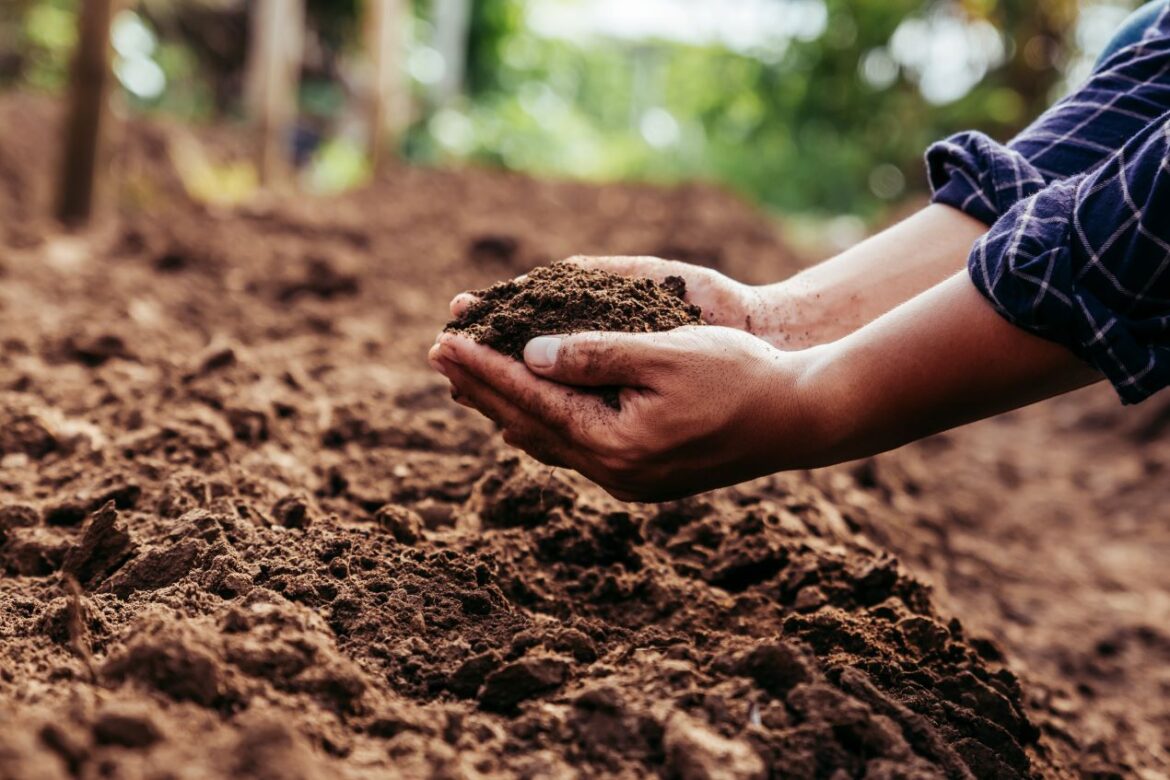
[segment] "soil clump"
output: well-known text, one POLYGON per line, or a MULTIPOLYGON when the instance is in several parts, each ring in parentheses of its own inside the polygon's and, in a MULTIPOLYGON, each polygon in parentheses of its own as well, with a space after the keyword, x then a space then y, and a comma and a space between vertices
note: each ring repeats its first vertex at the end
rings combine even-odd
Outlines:
POLYGON ((506 355, 520 360, 527 342, 536 336, 595 331, 643 333, 670 330, 677 327, 702 324, 700 308, 685 302, 685 281, 679 277, 668 277, 663 284, 644 278, 630 278, 599 270, 581 268, 568 263, 558 263, 534 269, 520 279, 505 281, 474 293, 477 299, 460 317, 448 323, 446 330, 462 333, 506 355))

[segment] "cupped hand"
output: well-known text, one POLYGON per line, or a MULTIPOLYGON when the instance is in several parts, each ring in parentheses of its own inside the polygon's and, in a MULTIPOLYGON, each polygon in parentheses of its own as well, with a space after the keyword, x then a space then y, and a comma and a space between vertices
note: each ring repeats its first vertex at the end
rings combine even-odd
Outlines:
POLYGON ((805 362, 799 353, 785 353, 740 330, 725 327, 693 326, 652 334, 594 333, 539 337, 528 343, 521 363, 456 333, 442 333, 428 356, 433 366, 450 380, 456 400, 485 414, 500 426, 505 440, 547 464, 574 468, 621 500, 649 501, 676 498, 766 474, 782 464, 774 455, 783 451, 785 462, 815 439, 812 410, 801 392, 805 362), (597 394, 581 388, 619 388, 620 410, 607 405, 597 394))
MULTIPOLYGON (((735 328, 758 336, 774 344, 780 344, 782 337, 778 325, 783 319, 782 306, 770 288, 761 288, 741 283, 712 269, 683 262, 647 256, 576 256, 564 261, 589 269, 605 271, 624 276, 650 278, 660 283, 670 276, 682 277, 686 283, 686 301, 702 308, 702 318, 707 324, 735 328)), ((471 293, 461 293, 452 300, 450 305, 452 316, 459 317, 476 299, 471 293)))

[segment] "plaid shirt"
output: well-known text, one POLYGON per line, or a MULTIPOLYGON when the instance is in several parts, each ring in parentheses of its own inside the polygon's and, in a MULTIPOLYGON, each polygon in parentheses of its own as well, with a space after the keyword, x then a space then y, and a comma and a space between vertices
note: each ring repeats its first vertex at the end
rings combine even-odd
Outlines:
POLYGON ((1107 376, 1125 403, 1136 403, 1170 384, 1170 6, 1155 20, 1140 43, 1121 49, 1102 64, 1084 86, 1054 106, 1006 146, 978 132, 959 133, 927 150, 927 165, 935 202, 948 204, 992 226, 973 248, 967 265, 974 284, 1002 315, 1021 328, 1066 346, 1107 376))

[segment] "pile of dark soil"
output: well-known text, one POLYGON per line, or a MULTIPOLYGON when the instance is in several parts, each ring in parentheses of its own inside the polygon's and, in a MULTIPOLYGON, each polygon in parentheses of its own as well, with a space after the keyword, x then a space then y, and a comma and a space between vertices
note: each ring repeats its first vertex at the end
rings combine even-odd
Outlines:
POLYGON ((702 324, 700 307, 685 303, 686 283, 681 277, 667 277, 662 285, 650 279, 625 277, 603 271, 584 269, 570 264, 558 263, 530 271, 520 279, 501 282, 474 294, 477 300, 459 317, 448 324, 446 330, 462 333, 507 355, 519 359, 527 342, 536 336, 595 331, 643 333, 669 330, 681 326, 702 324))
MULTIPOLYGON (((224 213, 169 197, 86 236, 59 236, 15 197, 0 200, 0 489, 0 778, 178 777, 187 778, 639 777, 726 778, 1065 777, 1091 752, 1094 772, 1122 771, 1144 731, 1090 731, 1107 713, 1071 685, 1021 683, 997 645, 940 612, 928 587, 886 551, 896 547, 931 574, 948 566, 969 577, 970 554, 936 530, 947 496, 925 494, 920 458, 781 475, 685 501, 649 507, 623 505, 572 473, 550 472, 502 445, 487 422, 448 401, 445 380, 426 369, 425 358, 450 296, 577 252, 651 254, 708 262, 744 279, 781 278, 796 267, 772 227, 748 208, 712 188, 596 187, 500 174, 400 169, 366 189, 332 201, 295 200, 224 213), (1115 740, 1096 751, 1097 733, 1115 740)), ((30 145, 39 135, 0 135, 0 164, 0 192, 17 193, 46 173, 30 145)), ((1109 680, 1135 679, 1155 645, 1137 631, 1113 642, 1109 680)), ((0 119, 22 115, 24 100, 0 101, 0 119)), ((1038 647, 1081 640, 1053 632, 1038 647)), ((1030 606, 1041 617, 1064 595, 1030 606)))

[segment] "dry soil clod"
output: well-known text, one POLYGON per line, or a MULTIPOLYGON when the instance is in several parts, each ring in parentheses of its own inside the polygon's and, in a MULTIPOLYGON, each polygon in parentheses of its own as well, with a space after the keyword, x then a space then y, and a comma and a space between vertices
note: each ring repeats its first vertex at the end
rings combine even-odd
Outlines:
POLYGON ((702 324, 700 307, 685 302, 686 281, 679 277, 669 277, 662 285, 650 279, 626 277, 604 271, 581 268, 566 262, 530 270, 523 279, 503 282, 474 293, 477 299, 460 317, 448 323, 446 330, 462 333, 509 356, 519 359, 527 342, 538 336, 594 331, 641 333, 664 331, 683 326, 702 324))
MULTIPOLYGON (((448 323, 446 330, 464 334, 510 357, 521 359, 525 345, 534 337, 595 331, 635 333, 661 332, 688 325, 702 325, 701 308, 685 302, 686 283, 681 277, 668 277, 661 284, 649 278, 626 277, 604 271, 583 268, 569 263, 558 263, 532 270, 518 279, 502 282, 473 294, 477 300, 458 318, 448 323)), ((614 387, 594 390, 609 407, 620 410, 620 395, 614 387)))

